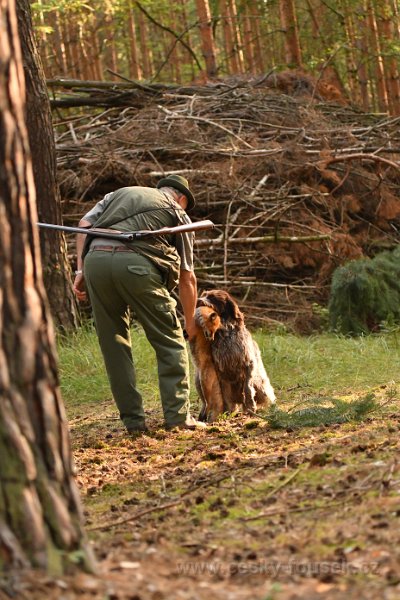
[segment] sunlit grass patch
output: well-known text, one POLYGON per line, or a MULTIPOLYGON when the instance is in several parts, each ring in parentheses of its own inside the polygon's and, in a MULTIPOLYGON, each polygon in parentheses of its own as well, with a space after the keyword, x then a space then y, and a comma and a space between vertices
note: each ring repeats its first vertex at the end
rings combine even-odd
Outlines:
POLYGON ((266 368, 272 383, 275 388, 279 402, 295 401, 316 393, 324 395, 342 395, 373 391, 377 386, 400 383, 400 355, 399 338, 397 333, 351 338, 329 334, 301 337, 293 335, 273 335, 257 332, 255 336, 259 343, 266 368))
MULTIPOLYGON (((102 400, 111 398, 111 393, 102 356, 94 327, 89 324, 81 328, 77 332, 64 336, 60 336, 58 341, 59 365, 62 395, 67 406, 71 407, 88 403, 97 403, 102 400)), ((158 397, 158 384, 155 354, 152 348, 148 342, 142 329, 134 327, 132 331, 132 350, 138 384, 140 390, 147 403, 154 404, 158 397)))
MULTIPOLYGON (((400 379, 400 347, 397 333, 351 338, 329 334, 305 337, 271 334, 259 330, 254 334, 259 344, 266 368, 277 395, 279 407, 307 401, 313 396, 337 397, 350 400, 368 392, 374 393, 379 386, 396 386, 400 379)), ((112 399, 101 353, 93 326, 86 325, 73 334, 59 337, 59 359, 62 394, 68 409, 112 399)), ((160 407, 156 359, 155 354, 141 328, 135 325, 132 330, 132 350, 139 389, 144 397, 145 407, 160 407)), ((198 406, 192 371, 191 399, 196 413, 198 406)))

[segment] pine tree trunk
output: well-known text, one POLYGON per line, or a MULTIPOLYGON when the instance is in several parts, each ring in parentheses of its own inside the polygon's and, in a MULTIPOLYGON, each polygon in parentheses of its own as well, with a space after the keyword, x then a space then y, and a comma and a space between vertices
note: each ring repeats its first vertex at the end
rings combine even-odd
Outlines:
POLYGON ((252 36, 253 41, 254 45, 254 52, 255 66, 256 72, 261 73, 264 71, 264 54, 262 44, 262 36, 261 32, 260 21, 261 17, 256 6, 251 1, 250 6, 250 13, 252 36))
POLYGON ((130 67, 130 77, 136 80, 140 80, 142 77, 142 72, 141 67, 139 61, 139 54, 137 41, 136 28, 136 21, 133 7, 130 4, 128 15, 129 38, 130 52, 130 59, 129 63, 130 67))
POLYGON ((79 48, 79 36, 77 22, 77 17, 73 14, 69 16, 70 46, 71 44, 71 55, 73 64, 74 78, 78 79, 82 79, 81 58, 79 48))
POLYGON ((368 58, 367 21, 366 23, 366 10, 364 4, 357 12, 358 34, 356 37, 356 45, 359 52, 358 71, 358 80, 360 89, 361 101, 363 109, 366 111, 370 110, 370 100, 369 91, 367 62, 368 58))
POLYGON ((234 42, 234 48, 236 56, 237 68, 239 73, 244 73, 244 62, 242 46, 243 46, 239 24, 236 4, 235 0, 228 0, 228 11, 230 19, 233 40, 234 42))
MULTIPOLYGON (((107 40, 106 50, 105 52, 106 58, 105 60, 106 66, 114 72, 118 72, 117 59, 117 55, 115 43, 115 37, 114 33, 115 23, 112 14, 108 12, 105 17, 105 32, 107 40)), ((111 79, 117 79, 115 75, 111 75, 111 79)))
POLYGON ((92 24, 92 28, 89 39, 90 39, 92 48, 93 56, 93 66, 95 74, 95 80, 102 81, 103 79, 104 70, 101 51, 100 50, 100 45, 98 37, 97 28, 97 16, 95 16, 92 24))
POLYGON ((393 25, 394 29, 394 36, 396 41, 399 42, 400 40, 400 12, 398 0, 391 0, 391 7, 393 11, 394 19, 393 25))
MULTIPOLYGON (((59 11, 50 11, 48 15, 48 19, 51 26, 53 30, 51 38, 52 38, 52 49, 56 64, 56 69, 57 76, 65 76, 67 71, 66 65, 65 54, 65 50, 64 41, 61 33, 59 21, 59 11)), ((46 72, 47 75, 47 69, 46 72)))
POLYGON ((232 27, 232 25, 229 8, 229 4, 228 0, 222 0, 221 12, 221 16, 223 21, 223 26, 224 38, 225 50, 227 69, 228 73, 235 74, 239 72, 239 67, 236 53, 234 43, 234 33, 232 27))
POLYGON ((396 37, 393 14, 388 0, 381 0, 378 10, 378 26, 381 43, 386 84, 388 93, 388 101, 391 114, 396 115, 400 115, 400 86, 399 71, 397 61, 397 57, 392 47, 396 37))
MULTIPOLYGON (((190 29, 188 17, 186 0, 178 0, 181 7, 182 15, 182 21, 183 29, 187 32, 185 36, 185 40, 187 41, 189 47, 192 48, 193 46, 193 41, 192 39, 193 35, 190 29)), ((191 80, 194 81, 196 76, 196 70, 195 65, 192 54, 186 50, 183 53, 182 63, 187 66, 189 72, 191 80)), ((203 71, 200 75, 201 79, 202 78, 203 71)))
MULTIPOLYGON (((32 157, 40 221, 52 223, 61 223, 60 195, 56 177, 56 161, 54 137, 50 107, 44 74, 33 36, 32 23, 29 0, 17 0, 18 25, 24 62, 27 98, 26 122, 31 146, 34 150, 32 157)), ((46 232, 41 234, 41 246, 44 268, 44 278, 53 316, 57 325, 65 329, 75 328, 78 323, 78 312, 72 288, 71 272, 67 256, 67 249, 64 236, 57 232, 46 232)))
POLYGON ((201 41, 202 53, 205 61, 206 69, 206 74, 208 78, 215 78, 217 74, 216 50, 212 26, 211 13, 208 0, 196 0, 196 4, 199 21, 199 26, 201 41))
POLYGON ((362 101, 358 75, 358 66, 360 62, 356 54, 357 46, 357 39, 358 37, 355 31, 354 17, 354 13, 352 8, 347 7, 344 12, 344 18, 343 23, 347 41, 345 48, 348 80, 350 88, 352 101, 359 106, 362 101))
POLYGON ((64 42, 66 63, 66 71, 65 75, 74 79, 77 77, 75 72, 71 50, 71 33, 69 24, 66 23, 65 18, 65 14, 62 23, 62 34, 64 42))
POLYGON ((81 511, 73 471, 67 424, 60 396, 53 331, 42 280, 38 232, 34 224, 37 219, 33 173, 29 155, 29 147, 24 119, 24 80, 14 0, 5 0, 0 5, 0 89, 4 91, 0 96, 0 277, 1 294, 0 315, 0 361, 1 367, 0 424, 0 572, 9 573, 11 569, 32 566, 39 567, 53 573, 63 573, 72 553, 88 566, 93 566, 81 525, 81 511))
POLYGON ((387 112, 389 108, 383 62, 381 52, 380 43, 375 11, 374 7, 371 0, 368 1, 368 22, 370 33, 371 45, 373 49, 375 57, 375 61, 374 65, 375 69, 375 81, 377 92, 379 110, 383 112, 387 112))
POLYGON ((43 66, 46 71, 52 78, 54 74, 53 67, 54 57, 52 61, 51 54, 54 52, 52 47, 50 50, 50 46, 49 39, 50 41, 50 36, 47 31, 43 12, 42 8, 43 4, 42 0, 38 0, 38 5, 41 7, 39 12, 40 28, 37 35, 37 46, 41 56, 43 66))
POLYGON ((157 71, 159 71, 161 67, 165 62, 167 57, 169 58, 163 68, 163 69, 167 71, 169 81, 174 81, 174 67, 172 55, 170 54, 171 48, 171 38, 169 33, 162 29, 158 34, 161 44, 160 52, 157 57, 157 71))
POLYGON ((302 60, 296 15, 294 0, 279 0, 281 25, 285 33, 285 58, 286 62, 289 67, 302 67, 302 60))
POLYGON ((251 19, 249 9, 247 4, 244 9, 243 23, 244 29, 243 27, 244 55, 245 62, 248 72, 249 70, 252 74, 256 74, 255 55, 255 50, 254 45, 253 34, 251 24, 251 19))
POLYGON ((148 31, 147 24, 145 20, 142 12, 140 11, 138 15, 140 38, 140 44, 142 61, 143 73, 145 79, 151 79, 153 71, 153 64, 151 49, 148 43, 148 31))
POLYGON ((86 38, 82 21, 80 18, 77 24, 77 30, 79 38, 79 49, 81 69, 82 78, 87 81, 95 79, 93 73, 91 55, 90 51, 86 42, 86 38))
POLYGON ((94 81, 98 80, 98 75, 96 69, 96 62, 95 49, 91 43, 91 32, 86 29, 86 31, 82 31, 81 44, 83 53, 87 62, 85 66, 85 70, 87 74, 87 79, 94 81))
POLYGON ((180 48, 176 43, 170 55, 170 60, 172 71, 173 79, 176 83, 180 84, 182 83, 181 64, 180 52, 180 48))

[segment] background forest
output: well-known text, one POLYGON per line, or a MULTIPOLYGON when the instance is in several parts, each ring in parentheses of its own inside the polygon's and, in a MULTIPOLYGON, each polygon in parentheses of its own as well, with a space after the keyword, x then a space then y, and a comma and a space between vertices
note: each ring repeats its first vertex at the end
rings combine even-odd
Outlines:
MULTIPOLYGON (((325 325, 331 279, 334 269, 349 260, 369 257, 397 246, 400 223, 398 150, 399 146, 400 83, 399 74, 400 25, 398 0, 338 0, 289 0, 250 2, 235 0, 180 0, 172 5, 164 1, 125 1, 88 4, 78 1, 33 3, 35 30, 50 92, 57 147, 58 178, 64 223, 74 225, 92 204, 113 189, 127 185, 155 185, 159 177, 175 171, 187 177, 198 201, 193 218, 210 218, 217 226, 212 235, 197 235, 196 270, 201 287, 225 287, 238 299, 257 325, 288 323, 293 331, 309 332, 325 325)), ((378 319, 367 319, 375 327, 378 319)))
POLYGON ((82 0, 40 0, 33 4, 36 30, 39 38, 41 55, 47 76, 89 80, 116 79, 115 73, 137 80, 173 82, 181 83, 237 75, 260 75, 273 69, 302 68, 333 84, 351 101, 365 109, 400 114, 399 52, 400 48, 399 6, 396 0, 178 0, 172 4, 163 0, 127 0, 86 2, 82 0))

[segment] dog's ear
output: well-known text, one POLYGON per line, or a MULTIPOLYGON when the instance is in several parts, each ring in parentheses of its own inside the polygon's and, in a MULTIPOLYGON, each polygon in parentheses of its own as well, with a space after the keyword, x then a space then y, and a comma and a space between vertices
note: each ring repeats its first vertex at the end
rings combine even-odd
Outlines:
POLYGON ((196 304, 196 308, 207 306, 213 306, 208 299, 208 293, 210 292, 204 291, 203 291, 201 295, 197 299, 196 304))
POLYGON ((241 324, 244 320, 244 316, 242 312, 241 312, 237 303, 228 293, 226 293, 225 306, 225 311, 227 316, 229 320, 233 321, 237 324, 241 324))

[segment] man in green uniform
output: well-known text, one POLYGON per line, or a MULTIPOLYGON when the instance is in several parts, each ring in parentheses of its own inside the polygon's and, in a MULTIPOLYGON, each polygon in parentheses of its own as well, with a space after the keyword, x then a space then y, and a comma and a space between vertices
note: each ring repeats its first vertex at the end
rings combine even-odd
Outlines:
MULTIPOLYGON (((131 350, 129 319, 129 309, 133 310, 156 354, 158 367, 159 387, 166 429, 172 429, 176 427, 192 429, 204 426, 189 415, 189 362, 182 329, 176 314, 176 303, 169 292, 179 284, 179 295, 184 315, 185 327, 190 340, 196 332, 194 317, 197 295, 197 283, 193 268, 193 249, 194 233, 148 237, 128 242, 77 234, 77 268, 74 290, 79 301, 86 299, 86 288, 91 301, 96 329, 113 395, 123 422, 129 433, 146 431, 142 398, 136 387, 136 379, 131 350)), ((79 227, 97 227, 127 231, 163 228, 191 222, 186 212, 196 204, 186 179, 178 175, 172 175, 160 180, 156 189, 136 186, 122 188, 107 195, 80 220, 79 227)))

